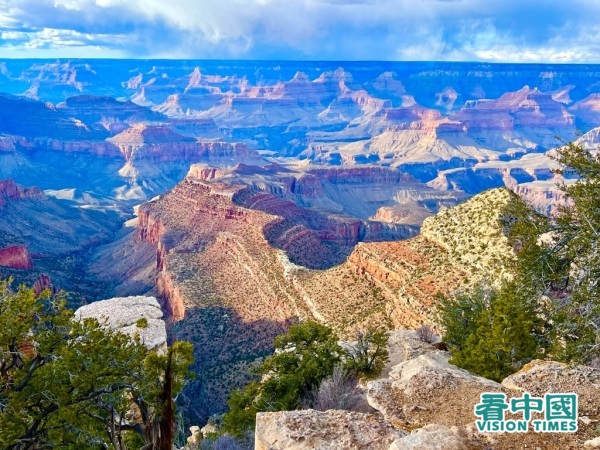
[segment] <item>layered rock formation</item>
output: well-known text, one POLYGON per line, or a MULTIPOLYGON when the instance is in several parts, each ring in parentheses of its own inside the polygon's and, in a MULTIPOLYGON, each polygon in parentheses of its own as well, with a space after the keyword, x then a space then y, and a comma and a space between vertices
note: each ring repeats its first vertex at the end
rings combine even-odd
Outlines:
MULTIPOLYGON (((386 169, 311 169, 300 171, 280 166, 258 167, 238 164, 234 169, 220 169, 204 165, 192 166, 187 179, 167 194, 141 206, 138 211, 136 238, 131 244, 148 255, 147 244, 154 246, 156 279, 156 288, 165 308, 176 323, 173 331, 179 338, 188 337, 196 343, 200 369, 208 372, 205 382, 212 408, 222 407, 223 395, 237 382, 234 376, 221 374, 227 364, 235 367, 269 351, 274 337, 285 329, 286 325, 297 318, 324 318, 300 286, 290 277, 302 267, 317 269, 343 262, 357 242, 366 239, 406 237, 415 234, 415 227, 367 221, 348 214, 353 212, 367 218, 383 204, 384 192, 396 192, 399 198, 410 193, 417 197, 424 190, 422 209, 438 209, 457 200, 422 185, 408 176, 386 169), (360 192, 371 196, 373 204, 355 205, 351 200, 360 192), (215 330, 214 320, 222 324, 215 330)), ((140 252, 131 251, 128 267, 137 267, 140 252)))
POLYGON ((14 180, 9 179, 7 180, 0 180, 0 209, 7 204, 7 202, 27 199, 36 200, 43 200, 46 198, 43 192, 36 187, 25 187, 14 182, 14 180))
MULTIPOLYGON (((295 62, 277 68, 266 65, 195 63, 142 63, 94 61, 28 63, 9 61, 0 82, 6 92, 23 93, 42 102, 10 95, 2 96, 3 107, 0 175, 28 184, 35 182, 32 172, 43 173, 41 188, 92 190, 107 203, 113 198, 122 203, 145 200, 168 189, 183 178, 191 162, 206 161, 225 167, 239 162, 260 161, 253 149, 270 149, 269 157, 299 156, 321 164, 397 167, 424 182, 434 181, 438 189, 461 190, 471 195, 499 185, 509 178, 480 167, 471 170, 474 164, 519 159, 522 154, 544 151, 556 145, 555 135, 571 140, 576 124, 585 123, 585 132, 594 125, 596 95, 589 70, 581 72, 556 67, 482 66, 475 64, 433 64, 394 64, 384 69, 376 64, 351 64, 343 68, 327 62, 319 66, 295 62), (67 175, 71 182, 67 187, 58 173, 67 175)), ((402 219, 407 213, 384 204, 381 212, 370 215, 385 221, 402 219)), ((543 208, 542 196, 549 190, 538 185, 520 188, 543 208)), ((427 213, 426 209, 409 220, 420 223, 427 213)))
POLYGON ((156 285, 164 307, 176 322, 172 332, 178 339, 190 339, 195 345, 196 372, 203 373, 202 380, 191 384, 189 395, 194 399, 194 409, 200 417, 194 420, 198 422, 210 414, 224 410, 226 397, 230 390, 244 381, 244 373, 252 360, 269 352, 275 336, 282 333, 293 317, 300 315, 306 317, 297 301, 297 296, 284 281, 279 251, 269 245, 262 229, 278 218, 256 209, 245 208, 232 203, 232 197, 241 187, 204 184, 185 180, 162 198, 140 206, 137 241, 152 244, 156 274, 156 285))
POLYGON ((343 330, 352 328, 366 322, 387 323, 390 328, 405 327, 416 328, 424 324, 434 325, 435 294, 442 293, 448 295, 459 289, 467 289, 483 278, 498 282, 510 274, 509 268, 515 253, 508 244, 503 227, 500 221, 504 209, 519 199, 505 189, 495 189, 483 193, 453 208, 441 212, 425 221, 419 236, 401 242, 373 243, 360 243, 355 249, 344 264, 321 272, 292 271, 287 275, 311 307, 311 311, 322 320, 343 330))
MULTIPOLYGON (((244 379, 239 375, 251 360, 269 352, 274 337, 297 319, 314 319, 336 327, 343 333, 365 324, 374 323, 392 328, 402 326, 415 328, 433 322, 437 293, 450 294, 460 288, 466 289, 495 270, 491 276, 500 279, 504 276, 513 250, 507 245, 500 219, 502 209, 518 199, 505 190, 491 191, 474 198, 459 207, 442 212, 426 223, 424 234, 406 241, 382 243, 361 243, 352 251, 357 242, 375 233, 374 228, 366 233, 362 220, 347 216, 327 215, 323 208, 298 206, 320 198, 336 186, 344 189, 356 174, 337 169, 324 173, 307 171, 304 177, 283 168, 239 166, 232 171, 196 165, 187 179, 167 194, 139 207, 135 237, 126 243, 125 260, 115 265, 131 272, 133 286, 138 283, 151 262, 157 291, 169 316, 175 321, 173 332, 179 339, 191 339, 195 344, 199 371, 206 373, 202 383, 190 389, 204 389, 206 403, 194 405, 206 414, 222 410, 225 394, 244 379)), ((377 169, 382 180, 402 180, 402 175, 377 169)), ((408 177, 405 181, 412 186, 416 182, 408 177)))
POLYGON ((130 101, 120 101, 108 96, 98 96, 80 95, 82 96, 70 97, 63 103, 57 104, 57 110, 64 113, 67 116, 81 121, 101 135, 112 135, 117 134, 134 124, 142 122, 148 122, 165 120, 167 118, 161 114, 135 104, 130 101))
MULTIPOLYGON (((219 169, 200 164, 191 166, 188 178, 204 181, 216 180, 220 182, 246 185, 257 191, 262 191, 292 201, 300 206, 335 214, 383 222, 390 225, 373 225, 365 229, 367 239, 379 239, 383 237, 380 230, 396 225, 420 225, 424 218, 444 208, 450 207, 467 197, 463 193, 437 190, 419 182, 409 175, 396 170, 374 166, 334 168, 328 168, 303 164, 271 164, 263 167, 243 165, 238 165, 230 169, 219 169)), ((393 236, 391 228, 389 238, 393 236)), ((405 232, 405 236, 411 233, 405 232)))
POLYGON ((52 104, 35 101, 20 97, 6 95, 0 95, 0 133, 8 135, 26 136, 30 138, 45 138, 67 140, 71 141, 92 139, 93 134, 85 124, 77 119, 71 118, 56 108, 52 104))

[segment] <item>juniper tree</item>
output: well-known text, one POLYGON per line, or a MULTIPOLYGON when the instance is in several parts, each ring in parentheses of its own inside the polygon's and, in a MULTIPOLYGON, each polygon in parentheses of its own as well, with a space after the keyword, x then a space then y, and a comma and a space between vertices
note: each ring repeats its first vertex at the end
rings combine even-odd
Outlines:
POLYGON ((54 448, 71 449, 95 449, 114 448, 120 450, 133 440, 141 443, 141 448, 157 450, 171 447, 170 436, 164 431, 173 426, 172 399, 181 388, 191 361, 191 344, 177 342, 165 356, 149 350, 142 344, 126 335, 105 329, 91 318, 79 323, 73 320, 73 312, 66 308, 64 300, 46 293, 37 298, 33 290, 21 286, 15 293, 10 289, 9 282, 0 282, 0 447, 17 450, 54 448))
POLYGON ((553 250, 562 271, 562 289, 556 299, 556 317, 558 337, 565 345, 561 345, 565 359, 586 362, 600 357, 600 150, 588 151, 582 145, 570 143, 558 150, 555 158, 561 165, 558 173, 567 177, 575 177, 576 181, 572 183, 562 183, 560 187, 568 201, 566 205, 560 207, 553 228, 554 243, 553 250))

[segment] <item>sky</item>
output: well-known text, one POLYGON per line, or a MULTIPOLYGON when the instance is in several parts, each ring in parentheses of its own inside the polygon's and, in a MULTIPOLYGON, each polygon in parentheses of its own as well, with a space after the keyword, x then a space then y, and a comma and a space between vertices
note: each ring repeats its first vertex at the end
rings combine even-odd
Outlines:
POLYGON ((600 0, 242 0, 0 0, 0 58, 158 58, 312 60, 479 61, 504 62, 600 63, 600 0))

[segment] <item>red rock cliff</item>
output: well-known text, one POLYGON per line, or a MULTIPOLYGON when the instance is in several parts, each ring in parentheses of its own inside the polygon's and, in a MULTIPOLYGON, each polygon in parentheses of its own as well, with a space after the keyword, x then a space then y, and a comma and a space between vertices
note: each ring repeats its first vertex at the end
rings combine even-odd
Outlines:
POLYGON ((33 262, 26 248, 20 245, 16 245, 1 249, 0 250, 0 266, 23 270, 29 270, 33 269, 33 262))
POLYGON ((33 199, 41 200, 46 198, 44 193, 38 187, 25 187, 15 183, 12 179, 5 180, 0 180, 0 207, 4 206, 7 202, 12 200, 33 199))

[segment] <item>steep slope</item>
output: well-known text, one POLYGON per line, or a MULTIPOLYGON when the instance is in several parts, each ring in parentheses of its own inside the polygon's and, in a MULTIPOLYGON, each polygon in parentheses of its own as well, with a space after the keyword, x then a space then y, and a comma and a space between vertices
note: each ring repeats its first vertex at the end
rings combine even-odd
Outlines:
POLYGON ((131 285, 143 286, 148 268, 148 253, 155 255, 156 292, 174 322, 172 333, 180 338, 188 338, 197 344, 197 370, 204 375, 203 382, 191 388, 190 397, 201 390, 207 394, 194 401, 194 407, 206 414, 222 410, 226 393, 241 381, 238 372, 256 358, 269 352, 275 335, 282 332, 289 323, 300 318, 320 318, 320 314, 290 278, 290 273, 300 270, 328 268, 343 262, 360 240, 397 239, 412 236, 417 231, 415 226, 369 221, 368 216, 378 210, 387 191, 419 193, 421 187, 426 194, 422 208, 442 208, 444 203, 453 204, 458 200, 444 195, 435 198, 435 191, 398 172, 380 168, 364 169, 315 169, 297 171, 281 166, 260 167, 240 164, 230 169, 220 169, 204 165, 193 165, 187 178, 166 194, 139 207, 136 237, 123 237, 119 248, 105 248, 94 264, 93 272, 102 279, 119 281, 119 295, 133 293, 117 272, 124 269, 132 275, 131 285), (366 201, 362 209, 350 202, 362 193, 366 201), (124 263, 112 256, 116 250, 126 258, 124 263), (366 198, 370 188, 373 192, 370 199, 366 198), (349 212, 360 214, 363 218, 352 216, 349 212))
POLYGON ((506 189, 494 189, 480 194, 461 204, 425 220, 420 235, 414 238, 398 242, 376 243, 359 243, 345 264, 323 271, 291 271, 287 276, 310 306, 312 314, 319 319, 344 331, 349 331, 366 323, 382 323, 391 328, 415 328, 425 324, 435 324, 435 293, 452 294, 455 290, 468 288, 484 278, 490 278, 491 283, 497 282, 510 274, 510 264, 515 254, 508 244, 500 219, 506 207, 514 202, 519 202, 518 198, 506 189))
MULTIPOLYGON (((302 207, 288 199, 268 193, 264 183, 262 190, 244 183, 240 172, 257 170, 241 166, 219 178, 218 169, 195 166, 187 179, 165 195, 141 206, 135 236, 124 237, 118 250, 125 259, 120 263, 107 247, 94 272, 101 278, 119 278, 118 271, 132 271, 132 285, 142 286, 151 262, 156 279, 155 290, 173 322, 171 333, 178 338, 193 340, 196 350, 196 370, 202 377, 186 392, 199 418, 223 410, 227 392, 244 381, 244 370, 257 358, 270 352, 273 338, 297 319, 316 319, 348 333, 358 326, 373 322, 391 328, 435 323, 435 293, 449 294, 460 288, 466 288, 490 274, 495 282, 507 274, 512 254, 499 220, 504 208, 519 199, 505 189, 488 191, 425 221, 422 235, 403 241, 355 244, 361 239, 360 220, 325 215, 323 211, 302 207), (320 267, 332 267, 325 270, 314 270, 320 267)), ((122 284, 120 295, 133 293, 122 284)))
MULTIPOLYGON (((243 382, 247 367, 255 359, 269 352, 275 336, 283 332, 287 324, 297 316, 306 317, 297 295, 284 281, 284 253, 270 246, 264 234, 264 227, 279 218, 267 213, 235 205, 231 198, 241 187, 210 185, 185 180, 163 197, 141 206, 139 213, 137 241, 154 244, 157 290, 169 315, 178 322, 173 326, 172 334, 180 339, 188 339, 195 343, 197 382, 192 383, 187 392, 196 415, 200 418, 223 410, 228 392, 243 382)), ((302 241, 319 245, 318 241, 308 236, 302 241)))
POLYGON ((40 275, 45 273, 51 277, 54 284, 60 288, 80 293, 84 297, 95 299, 95 294, 102 295, 93 281, 84 276, 85 263, 84 252, 90 247, 111 239, 114 233, 121 225, 121 218, 116 212, 80 208, 74 203, 45 196, 43 192, 36 188, 26 188, 15 183, 11 180, 1 180, 0 185, 0 248, 5 250, 1 259, 12 260, 12 264, 1 264, 9 267, 0 267, 0 278, 14 276, 17 283, 24 282, 34 284, 40 275), (22 269, 17 272, 11 269, 22 269))

